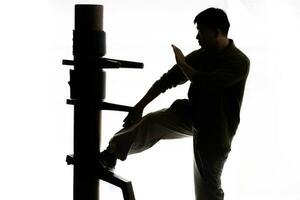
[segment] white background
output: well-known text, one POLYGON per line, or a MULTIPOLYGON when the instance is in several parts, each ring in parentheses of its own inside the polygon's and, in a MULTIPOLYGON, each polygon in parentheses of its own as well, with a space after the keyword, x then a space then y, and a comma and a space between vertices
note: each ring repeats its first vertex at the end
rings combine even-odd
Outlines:
MULTIPOLYGON (((41 1, 8 1, 1 3, 0 12, 0 90, 1 94, 0 117, 0 199, 6 200, 27 199, 35 200, 72 199, 72 167, 65 164, 65 156, 72 153, 73 131, 73 107, 65 103, 69 96, 69 67, 61 65, 62 59, 72 59, 72 31, 74 27, 74 4, 80 3, 104 4, 104 29, 107 35, 107 53, 105 57, 145 62, 144 70, 107 70, 107 84, 106 101, 134 106, 155 81, 176 62, 170 44, 176 44, 186 54, 199 47, 196 40, 196 29, 193 23, 194 17, 201 11, 211 6, 223 8, 227 12, 231 25, 229 37, 233 39, 238 47, 246 53, 251 61, 251 68, 246 87, 241 115, 241 123, 233 142, 232 151, 225 166, 222 178, 226 199, 235 200, 282 200, 300 200, 299 183, 300 179, 299 134, 300 71, 298 54, 300 29, 300 3, 296 0, 252 0, 210 1, 188 0, 119 0, 85 1, 57 0, 41 1)), ((119 162, 116 172, 132 181, 137 200, 164 199, 193 199, 192 138, 182 140, 162 141, 151 149, 141 154, 130 156, 126 162, 119 162)), ((103 115, 102 140, 102 149, 106 146, 109 139, 121 126, 126 113, 104 111, 103 115)), ((155 100, 146 108, 145 113, 169 106, 176 98, 186 98, 188 83, 165 93, 155 100)), ((120 190, 101 182, 101 199, 122 199, 120 190)))

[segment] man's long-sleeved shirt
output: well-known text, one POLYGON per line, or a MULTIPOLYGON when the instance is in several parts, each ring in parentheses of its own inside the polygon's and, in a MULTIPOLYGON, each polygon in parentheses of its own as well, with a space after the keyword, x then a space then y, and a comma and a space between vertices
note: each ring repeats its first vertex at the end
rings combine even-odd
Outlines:
MULTIPOLYGON (((215 151, 230 151, 231 142, 240 121, 240 111, 242 103, 245 85, 249 70, 250 62, 246 55, 234 45, 231 39, 229 44, 222 52, 216 53, 208 52, 202 49, 196 50, 186 56, 186 62, 196 70, 193 81, 190 85, 188 93, 188 99, 193 126, 199 140, 200 145, 203 149, 215 151)), ((157 81, 152 85, 162 93, 171 88, 184 83, 188 80, 179 67, 175 65, 157 81)))

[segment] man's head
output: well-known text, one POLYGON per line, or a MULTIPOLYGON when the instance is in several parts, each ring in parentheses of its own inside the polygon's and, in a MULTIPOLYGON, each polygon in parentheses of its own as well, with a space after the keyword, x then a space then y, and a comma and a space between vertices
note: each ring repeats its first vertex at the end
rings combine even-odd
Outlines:
POLYGON ((195 17, 194 22, 197 26, 198 32, 196 39, 197 39, 201 47, 208 50, 218 50, 223 48, 228 45, 228 40, 227 36, 230 25, 229 21, 226 14, 223 10, 216 8, 209 8, 201 12, 195 17))

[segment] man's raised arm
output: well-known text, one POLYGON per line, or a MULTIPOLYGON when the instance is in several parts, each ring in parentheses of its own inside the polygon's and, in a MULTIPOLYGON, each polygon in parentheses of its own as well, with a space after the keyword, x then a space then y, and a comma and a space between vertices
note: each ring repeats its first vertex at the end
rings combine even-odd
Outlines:
POLYGON ((154 83, 144 96, 132 109, 124 120, 124 127, 127 127, 139 121, 142 117, 143 111, 146 106, 158 96, 162 93, 164 93, 166 90, 181 84, 185 83, 187 80, 186 78, 178 66, 179 65, 174 65, 169 71, 162 75, 162 77, 154 83))

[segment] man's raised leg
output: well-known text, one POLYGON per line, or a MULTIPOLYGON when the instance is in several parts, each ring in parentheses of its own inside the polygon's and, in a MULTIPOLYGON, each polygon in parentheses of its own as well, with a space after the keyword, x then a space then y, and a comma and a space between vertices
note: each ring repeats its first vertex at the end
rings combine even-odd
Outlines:
MULTIPOLYGON (((182 116, 178 116, 173 110, 169 109, 163 109, 158 111, 150 113, 145 116, 137 123, 129 128, 125 128, 116 133, 110 141, 108 146, 106 150, 101 153, 103 156, 103 153, 107 157, 113 157, 110 162, 112 165, 115 164, 114 160, 118 159, 122 160, 126 159, 128 155, 141 152, 151 147, 161 139, 174 139, 192 136, 192 127, 190 121, 182 116)), ((106 158, 100 156, 100 160, 102 159, 105 166, 104 161, 106 158)))

